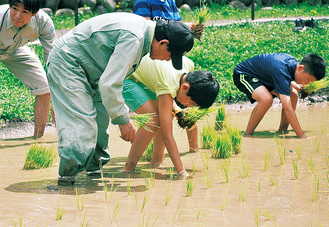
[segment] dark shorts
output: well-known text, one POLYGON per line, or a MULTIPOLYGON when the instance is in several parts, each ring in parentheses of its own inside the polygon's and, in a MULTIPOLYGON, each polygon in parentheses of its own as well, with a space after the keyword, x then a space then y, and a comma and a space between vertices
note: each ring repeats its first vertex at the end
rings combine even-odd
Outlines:
MULTIPOLYGON (((250 75, 242 74, 241 74, 234 72, 233 77, 234 84, 235 84, 238 89, 242 92, 246 94, 251 103, 254 103, 256 100, 252 98, 252 94, 255 89, 261 86, 265 86, 269 92, 273 91, 274 89, 274 87, 272 87, 266 86, 259 81, 256 77, 250 75)), ((275 96, 273 95, 273 97, 277 97, 275 96)))

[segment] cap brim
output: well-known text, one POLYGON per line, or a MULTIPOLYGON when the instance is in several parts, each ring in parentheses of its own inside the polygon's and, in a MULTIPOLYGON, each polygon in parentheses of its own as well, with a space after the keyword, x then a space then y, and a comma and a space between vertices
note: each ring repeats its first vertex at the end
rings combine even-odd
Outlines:
POLYGON ((181 70, 182 68, 182 62, 183 54, 179 54, 177 53, 171 52, 171 58, 173 67, 177 70, 181 70))

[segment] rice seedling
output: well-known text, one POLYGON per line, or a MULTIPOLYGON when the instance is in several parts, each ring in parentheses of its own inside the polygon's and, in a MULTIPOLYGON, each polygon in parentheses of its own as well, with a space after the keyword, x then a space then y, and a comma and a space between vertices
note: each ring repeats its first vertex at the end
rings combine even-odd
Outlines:
POLYGON ((250 164, 247 160, 242 160, 241 163, 242 164, 239 169, 239 171, 241 178, 247 178, 249 176, 250 164))
POLYGON ((227 183, 229 182, 229 171, 230 163, 231 165, 230 159, 228 159, 223 162, 225 163, 221 163, 221 168, 227 183))
POLYGON ((112 222, 116 219, 116 218, 119 212, 119 205, 118 196, 116 200, 116 205, 112 215, 112 220, 111 218, 112 222))
POLYGON ((76 196, 77 206, 78 210, 84 210, 84 194, 82 195, 81 208, 80 206, 78 192, 78 188, 77 187, 75 188, 76 192, 76 196))
POLYGON ((241 153, 241 149, 242 135, 238 128, 233 127, 229 125, 227 127, 227 133, 231 138, 232 149, 234 154, 238 154, 241 153))
POLYGON ((319 142, 318 137, 315 137, 315 139, 313 141, 314 150, 317 154, 320 150, 320 140, 319 142))
POLYGON ((312 184, 312 201, 317 201, 319 198, 319 180, 315 180, 315 182, 314 187, 312 184))
POLYGON ((130 119, 133 121, 137 128, 143 127, 145 130, 153 132, 152 131, 147 125, 157 127, 159 126, 154 125, 153 118, 155 114, 151 113, 146 113, 144 114, 138 114, 130 115, 130 119))
POLYGON ((110 194, 108 200, 110 202, 112 198, 114 195, 114 194, 118 188, 117 186, 114 190, 114 177, 112 174, 112 178, 110 190, 110 194))
POLYGON ((213 142, 214 142, 216 136, 216 132, 214 131, 212 127, 208 126, 206 126, 202 128, 201 135, 201 145, 203 149, 209 149, 213 146, 213 142))
POLYGON ((315 81, 305 86, 301 86, 303 87, 300 89, 301 94, 301 98, 305 98, 313 92, 315 92, 319 90, 327 87, 328 85, 329 87, 329 80, 318 80, 320 81, 315 81))
POLYGON ((286 162, 286 155, 287 155, 286 153, 285 140, 283 136, 283 143, 277 138, 279 137, 274 137, 275 140, 277 144, 277 149, 279 154, 280 160, 281 165, 284 165, 286 162))
POLYGON ((292 155, 292 160, 294 171, 295 178, 298 179, 299 175, 299 173, 297 161, 295 161, 293 156, 292 155))
POLYGON ((147 199, 146 193, 143 199, 143 203, 141 209, 141 213, 143 213, 146 203, 147 199))
POLYGON ((208 170, 209 168, 209 159, 207 153, 199 153, 201 154, 201 158, 203 163, 204 168, 208 170))
POLYGON ((270 176, 269 175, 269 179, 270 181, 272 186, 275 186, 276 184, 275 180, 270 176))
POLYGON ((261 226, 260 225, 260 215, 261 211, 257 206, 254 212, 254 219, 257 227, 261 226))
POLYGON ((302 152, 303 146, 296 146, 295 149, 297 157, 299 160, 302 159, 302 152))
POLYGON ((186 129, 190 129, 194 126, 197 121, 201 120, 212 112, 216 111, 219 108, 217 107, 212 107, 205 109, 201 109, 197 107, 189 107, 191 108, 186 108, 176 113, 175 117, 176 116, 178 124, 181 128, 186 129))
POLYGON ((177 220, 182 213, 182 210, 180 213, 179 210, 182 200, 182 197, 178 205, 173 219, 173 224, 172 222, 173 226, 177 220))
POLYGON ((171 168, 169 168, 169 181, 172 182, 173 180, 174 170, 171 166, 171 168))
MULTIPOLYGON (((19 226, 22 227, 23 225, 22 217, 19 213, 18 218, 19 216, 19 226)), ((14 222, 12 218, 11 217, 11 221, 14 227, 16 227, 16 223, 14 222)))
POLYGON ((194 184, 190 178, 188 178, 187 182, 186 191, 186 195, 187 197, 191 197, 195 188, 196 185, 194 181, 194 184))
POLYGON ((60 204, 58 204, 56 216, 56 220, 61 220, 63 216, 64 212, 64 208, 62 209, 60 208, 60 204))
POLYGON ((151 140, 151 141, 147 148, 143 154, 140 159, 141 161, 145 161, 150 162, 152 158, 153 152, 153 140, 151 140))
POLYGON ((217 135, 214 141, 213 147, 211 149, 213 158, 229 158, 233 156, 234 155, 231 136, 226 132, 226 131, 221 134, 217 135))
POLYGON ((131 191, 131 186, 130 182, 131 184, 130 179, 130 175, 127 181, 127 189, 128 197, 130 195, 131 191))
POLYGON ((34 169, 47 168, 53 165, 55 160, 57 156, 57 154, 54 150, 53 146, 52 146, 48 148, 46 145, 34 143, 30 148, 28 152, 26 152, 25 157, 25 163, 23 168, 27 170, 30 169, 34 169))
POLYGON ((210 181, 209 174, 209 170, 208 169, 204 169, 203 174, 204 172, 204 179, 206 183, 207 188, 210 189, 211 186, 210 181))
POLYGON ((201 41, 201 34, 200 34, 196 32, 199 27, 199 26, 204 25, 206 21, 210 19, 210 14, 209 10, 205 7, 200 7, 196 12, 197 17, 197 21, 196 26, 193 30, 195 38, 196 38, 201 41))
POLYGON ((239 197, 239 201, 244 202, 246 202, 246 200, 248 192, 246 189, 244 193, 243 189, 241 192, 240 190, 239 197))
POLYGON ((215 127, 214 127, 216 131, 222 131, 224 128, 224 123, 226 120, 226 113, 225 104, 220 104, 219 106, 215 120, 215 127))
POLYGON ((312 157, 311 155, 310 160, 307 160, 307 163, 310 170, 313 175, 314 173, 314 162, 312 157))
POLYGON ((82 222, 80 226, 83 227, 87 227, 89 223, 90 222, 86 222, 86 212, 85 210, 84 216, 82 222))
POLYGON ((221 209, 223 212, 227 204, 228 199, 226 197, 222 205, 221 209))
POLYGON ((271 214, 266 208, 264 212, 262 212, 262 215, 267 219, 273 222, 274 226, 277 226, 272 215, 271 214))
POLYGON ((268 170, 270 165, 272 158, 271 160, 271 155, 269 151, 266 151, 265 154, 264 170, 266 173, 268 170))
POLYGON ((155 171, 152 172, 150 171, 149 170, 144 178, 144 180, 146 187, 146 188, 151 189, 155 187, 155 171))
POLYGON ((195 175, 196 169, 195 162, 196 161, 192 160, 192 169, 193 177, 195 175))
POLYGON ((168 184, 167 187, 166 197, 165 200, 165 206, 167 206, 168 205, 170 200, 171 200, 173 196, 173 192, 174 191, 170 190, 169 185, 171 184, 168 184))

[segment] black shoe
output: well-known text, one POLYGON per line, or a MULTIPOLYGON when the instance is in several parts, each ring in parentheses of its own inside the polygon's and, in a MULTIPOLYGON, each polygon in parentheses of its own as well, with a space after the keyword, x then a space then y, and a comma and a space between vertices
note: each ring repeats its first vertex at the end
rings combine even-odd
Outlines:
POLYGON ((75 182, 76 178, 75 176, 62 176, 58 177, 57 185, 60 186, 73 186, 75 182))
POLYGON ((295 31, 299 31, 304 29, 305 25, 305 21, 303 19, 299 18, 295 20, 295 26, 293 30, 295 31))

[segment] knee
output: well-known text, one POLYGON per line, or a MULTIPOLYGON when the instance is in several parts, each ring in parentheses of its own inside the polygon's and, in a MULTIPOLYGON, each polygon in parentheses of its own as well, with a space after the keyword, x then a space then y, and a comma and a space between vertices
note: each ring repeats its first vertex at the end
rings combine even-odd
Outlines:
POLYGON ((259 103, 269 108, 271 105, 272 107, 273 100, 273 96, 269 93, 270 94, 265 94, 258 100, 258 104, 259 103))

